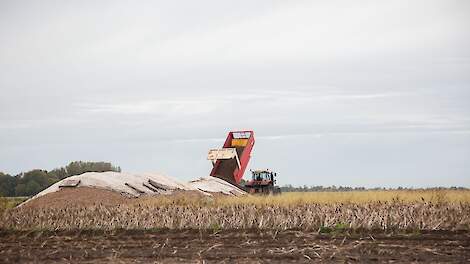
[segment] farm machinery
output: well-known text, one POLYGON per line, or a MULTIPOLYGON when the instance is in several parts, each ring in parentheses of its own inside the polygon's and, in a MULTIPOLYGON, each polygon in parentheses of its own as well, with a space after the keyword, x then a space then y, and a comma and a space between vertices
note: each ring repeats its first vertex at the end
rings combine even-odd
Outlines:
POLYGON ((210 175, 211 176, 219 178, 240 188, 250 193, 269 194, 280 194, 280 188, 275 186, 277 173, 268 170, 257 170, 251 171, 252 175, 251 179, 243 185, 241 184, 244 173, 248 165, 253 147, 255 142, 253 131, 234 131, 229 133, 222 148, 218 149, 211 149, 208 154, 207 159, 211 161, 213 166, 210 175))
POLYGON ((251 171, 252 175, 252 179, 244 184, 247 191, 251 193, 272 194, 279 194, 282 192, 278 186, 275 186, 277 173, 273 172, 268 169, 264 170, 255 170, 251 171))

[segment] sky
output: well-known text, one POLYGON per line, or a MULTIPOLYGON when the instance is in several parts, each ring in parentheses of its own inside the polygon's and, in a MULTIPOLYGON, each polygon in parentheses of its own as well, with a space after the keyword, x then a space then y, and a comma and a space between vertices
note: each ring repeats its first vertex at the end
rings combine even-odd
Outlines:
POLYGON ((110 161, 128 172, 159 172, 184 181, 209 175, 211 163, 206 160, 208 149, 221 147, 228 131, 249 129, 255 131, 256 142, 248 168, 269 168, 278 172, 278 184, 335 186, 396 187, 470 186, 470 2, 465 0, 369 1, 222 1, 218 0, 180 1, 32 1, 2 0, 0 4, 0 171, 12 174, 38 168, 50 170, 75 160, 110 161))

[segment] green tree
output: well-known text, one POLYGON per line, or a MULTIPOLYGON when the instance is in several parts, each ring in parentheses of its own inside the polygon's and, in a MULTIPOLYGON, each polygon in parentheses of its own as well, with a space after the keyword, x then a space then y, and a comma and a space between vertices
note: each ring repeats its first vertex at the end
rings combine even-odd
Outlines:
POLYGON ((21 184, 17 184, 17 186, 15 188, 15 196, 26 196, 26 184, 20 183, 21 184))
POLYGON ((100 172, 113 171, 120 172, 121 168, 115 166, 108 162, 89 162, 79 161, 75 161, 70 163, 66 166, 67 176, 79 175, 86 172, 100 172))
POLYGON ((62 168, 57 168, 50 171, 48 173, 52 179, 53 178, 60 180, 65 178, 69 176, 68 175, 67 172, 65 168, 61 167, 62 168))
POLYGON ((26 185, 26 189, 25 192, 26 192, 24 196, 31 196, 36 194, 46 188, 44 188, 37 183, 36 181, 32 180, 30 181, 28 181, 26 185))
POLYGON ((15 194, 15 184, 16 186, 15 178, 7 174, 0 172, 0 196, 8 197, 10 196, 14 196, 15 194))

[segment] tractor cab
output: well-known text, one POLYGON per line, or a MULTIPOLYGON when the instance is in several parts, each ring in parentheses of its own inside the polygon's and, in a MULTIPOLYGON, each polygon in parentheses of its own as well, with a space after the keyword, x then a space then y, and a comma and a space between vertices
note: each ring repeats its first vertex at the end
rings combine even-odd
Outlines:
POLYGON ((268 170, 259 170, 255 171, 252 171, 252 181, 262 182, 263 181, 271 181, 274 183, 275 183, 275 179, 274 178, 276 175, 276 173, 274 173, 268 170))
POLYGON ((252 176, 251 180, 246 183, 245 186, 249 193, 253 193, 274 194, 280 194, 280 187, 275 186, 277 173, 273 172, 268 169, 264 170, 251 170, 252 176))

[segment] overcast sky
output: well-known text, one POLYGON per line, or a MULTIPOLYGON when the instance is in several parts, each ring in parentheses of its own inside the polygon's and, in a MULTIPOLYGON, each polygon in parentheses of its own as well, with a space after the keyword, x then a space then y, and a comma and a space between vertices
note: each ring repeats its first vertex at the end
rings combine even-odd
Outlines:
POLYGON ((110 161, 129 172, 160 172, 184 180, 208 175, 212 164, 206 160, 207 149, 221 147, 228 130, 254 129, 256 140, 250 168, 270 168, 279 172, 279 183, 296 185, 403 186, 470 186, 470 1, 374 1, 204 1, 6 1, 0 1, 0 170, 12 174, 36 168, 53 169, 74 160, 110 161))

